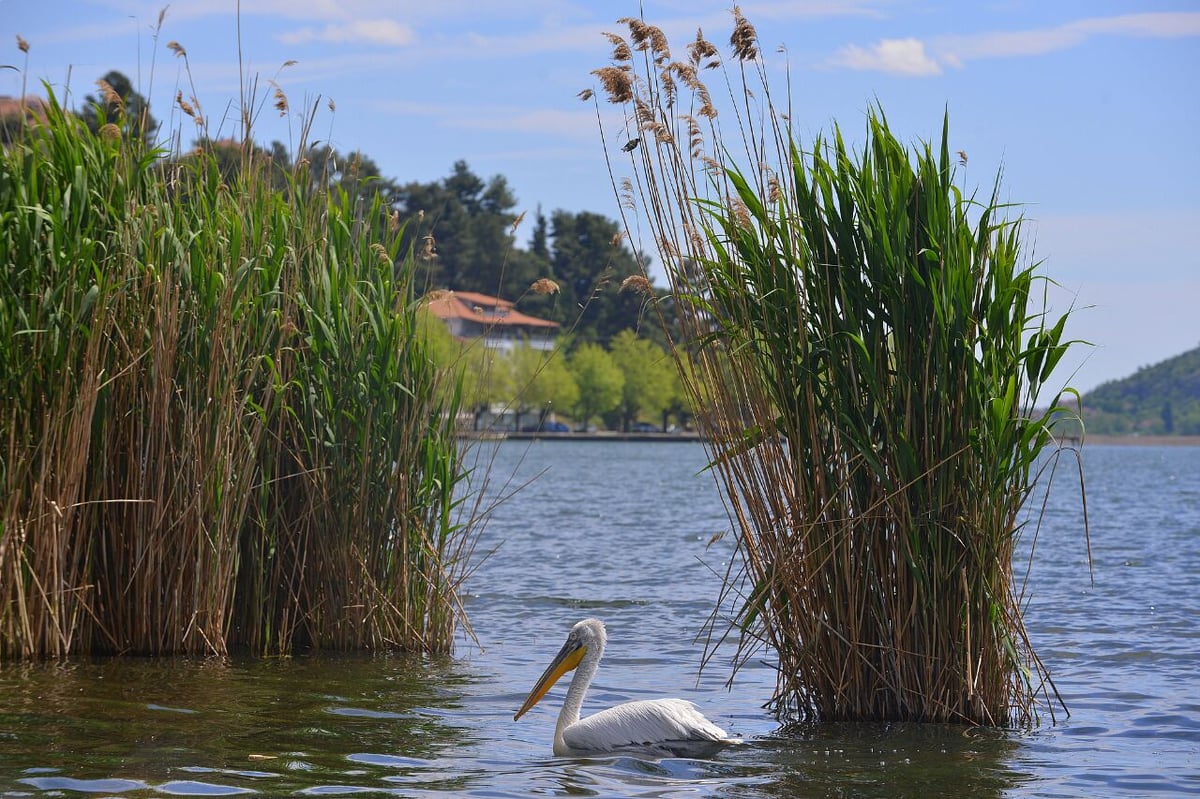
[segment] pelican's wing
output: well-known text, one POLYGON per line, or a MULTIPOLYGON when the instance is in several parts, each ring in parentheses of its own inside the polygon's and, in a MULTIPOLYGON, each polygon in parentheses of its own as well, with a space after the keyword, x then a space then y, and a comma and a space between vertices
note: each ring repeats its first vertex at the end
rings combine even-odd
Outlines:
POLYGON ((739 742, 702 715, 691 702, 679 699, 655 699, 624 703, 585 718, 563 730, 563 740, 573 752, 602 752, 626 749, 654 750, 662 754, 687 755, 709 752, 726 744, 739 742))

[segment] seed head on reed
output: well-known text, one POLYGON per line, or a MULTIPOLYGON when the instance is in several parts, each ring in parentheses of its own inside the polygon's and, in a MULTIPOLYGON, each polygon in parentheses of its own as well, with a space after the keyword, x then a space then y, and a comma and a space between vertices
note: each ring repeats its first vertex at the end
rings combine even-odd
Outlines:
POLYGON ((515 234, 519 228, 522 222, 526 215, 526 211, 522 211, 514 220, 510 228, 510 234, 515 234))
POLYGON ((654 295, 653 287, 650 282, 646 277, 639 275, 632 275, 625 278, 620 285, 620 291, 630 290, 644 295, 650 297, 654 295))
POLYGON ((391 265, 393 261, 386 248, 380 242, 373 242, 370 246, 371 251, 379 258, 381 265, 391 265))
POLYGON ((701 103, 701 107, 697 111, 697 116, 709 119, 715 119, 718 115, 717 110, 713 104, 709 93, 706 86, 701 83, 696 86, 696 94, 701 103))
POLYGON ((663 105, 668 109, 674 108, 677 95, 677 89, 676 84, 670 70, 671 64, 668 64, 661 72, 659 78, 663 93, 663 105))
POLYGON ((421 250, 417 257, 421 260, 426 261, 430 261, 435 259, 439 256, 436 251, 436 241, 432 232, 422 238, 423 245, 421 250))
POLYGON ((289 108, 288 100, 281 87, 275 85, 273 92, 275 100, 273 105, 282 117, 287 115, 289 108))
POLYGON ((189 102, 183 98, 181 90, 178 90, 176 98, 176 103, 185 114, 191 118, 195 119, 196 115, 194 107, 189 102))
POLYGON ((167 43, 167 48, 173 52, 177 58, 185 58, 186 60, 187 54, 185 49, 181 44, 173 40, 167 43))
POLYGON ((686 86, 693 91, 697 90, 700 83, 696 67, 692 64, 684 62, 675 61, 668 64, 663 70, 664 74, 672 74, 676 77, 686 86))
POLYGON ((438 289, 428 292, 425 296, 426 302, 434 302, 449 298, 453 296, 454 292, 450 290, 442 289, 438 289))
POLYGON ((661 29, 640 19, 632 17, 624 17, 617 20, 620 24, 627 24, 630 30, 630 37, 634 44, 635 49, 641 51, 650 50, 655 57, 655 61, 669 60, 670 56, 668 40, 661 29))
POLYGON ((648 125, 653 125, 657 119, 656 115, 652 107, 644 99, 638 98, 635 101, 635 119, 640 129, 645 130, 648 125))
POLYGON ((16 38, 18 49, 23 53, 28 53, 30 46, 27 40, 25 40, 20 34, 16 34, 16 38))
POLYGON ((389 232, 393 233, 393 234, 398 232, 400 228, 400 213, 398 209, 394 209, 389 216, 389 222, 388 226, 389 232))
POLYGON ((623 38, 616 34, 605 32, 604 35, 614 47, 611 56, 611 60, 618 62, 632 60, 632 53, 628 44, 623 38))
POLYGON ((582 89, 577 95, 581 101, 585 101, 591 100, 594 95, 593 91, 590 89, 582 89))
POLYGON ((967 165, 968 159, 967 153, 963 150, 958 150, 957 153, 959 160, 960 165, 965 166, 967 165))
POLYGON ((610 102, 616 104, 623 104, 630 101, 634 98, 631 74, 627 67, 619 66, 609 66, 593 70, 592 74, 599 78, 610 102))
POLYGON ((107 123, 99 128, 98 133, 103 140, 110 142, 115 142, 120 140, 121 136, 120 128, 115 123, 107 123))
POLYGON ((753 222, 746 204, 740 198, 730 195, 727 200, 730 210, 743 230, 750 230, 753 226, 753 222))
POLYGON ((742 61, 751 61, 758 57, 757 45, 757 35, 753 25, 743 16, 739 7, 735 5, 732 11, 735 23, 730 39, 735 58, 742 61))
POLYGON ((119 110, 124 110, 124 101, 120 95, 108 82, 103 79, 99 79, 94 83, 98 88, 105 103, 111 105, 116 106, 119 110))
POLYGON ((530 288, 534 293, 542 295, 553 294, 557 294, 560 288, 558 283, 548 278, 541 278, 531 283, 530 288))
POLYGON ((635 48, 641 51, 649 48, 649 27, 645 22, 640 19, 632 17, 623 17, 618 19, 618 23, 627 25, 630 31, 630 37, 634 44, 635 48))
POLYGON ((704 38, 702 30, 698 28, 695 41, 689 44, 687 48, 690 60, 695 67, 711 69, 720 66, 720 58, 718 49, 710 42, 704 38))
POLYGON ((635 210, 637 206, 636 201, 636 196, 632 180, 627 177, 623 177, 620 183, 620 202, 623 207, 629 210, 635 210))

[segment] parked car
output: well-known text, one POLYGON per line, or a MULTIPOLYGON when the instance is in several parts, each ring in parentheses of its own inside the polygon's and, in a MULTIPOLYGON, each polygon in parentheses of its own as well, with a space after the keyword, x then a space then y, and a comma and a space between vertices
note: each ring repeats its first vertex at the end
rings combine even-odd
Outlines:
POLYGON ((562 422, 556 421, 547 421, 541 424, 535 424, 522 427, 521 432, 529 433, 538 432, 565 433, 570 432, 568 425, 562 422))
POLYGON ((662 432, 661 428, 656 425, 646 422, 636 422, 631 427, 631 432, 638 433, 657 433, 662 432))

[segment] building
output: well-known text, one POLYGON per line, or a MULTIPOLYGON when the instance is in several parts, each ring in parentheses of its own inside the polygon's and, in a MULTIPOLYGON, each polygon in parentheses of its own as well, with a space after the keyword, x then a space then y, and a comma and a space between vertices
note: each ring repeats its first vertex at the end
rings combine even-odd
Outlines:
POLYGON ((435 291, 427 295, 426 302, 429 311, 444 322, 452 335, 461 340, 482 339, 486 347, 509 353, 516 345, 527 342, 532 348, 544 351, 553 349, 560 324, 528 315, 516 310, 513 302, 480 293, 465 291, 435 291))
POLYGON ((18 98, 6 96, 0 96, 0 144, 5 144, 16 140, 21 133, 23 128, 29 125, 44 124, 47 118, 47 109, 46 102, 40 98, 33 96, 18 98))

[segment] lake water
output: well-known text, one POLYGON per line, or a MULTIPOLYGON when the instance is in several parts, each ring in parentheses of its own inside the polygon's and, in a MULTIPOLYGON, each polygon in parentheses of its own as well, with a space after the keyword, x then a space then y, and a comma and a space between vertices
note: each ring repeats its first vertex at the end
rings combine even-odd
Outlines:
POLYGON ((762 708, 775 683, 769 662, 752 662, 727 690, 728 658, 718 658, 698 677, 702 643, 696 640, 711 610, 733 547, 728 538, 708 544, 729 526, 699 444, 687 443, 510 442, 497 446, 489 493, 500 494, 538 478, 494 509, 479 548, 492 551, 471 579, 466 603, 479 645, 463 640, 453 658, 319 656, 277 661, 114 661, 0 666, 0 796, 177 796, 266 795, 761 797, 1110 796, 1200 794, 1200 448, 1088 447, 1085 456, 1093 568, 1090 576, 1080 508, 1069 471, 1060 472, 1038 543, 1026 620, 1032 636, 1071 712, 1030 730, 1004 731, 911 725, 812 725, 783 731, 762 708), (709 760, 561 759, 550 754, 562 686, 517 723, 511 717, 576 620, 589 616, 607 621, 610 643, 584 712, 629 699, 674 695, 694 700, 713 721, 748 741, 709 760))

